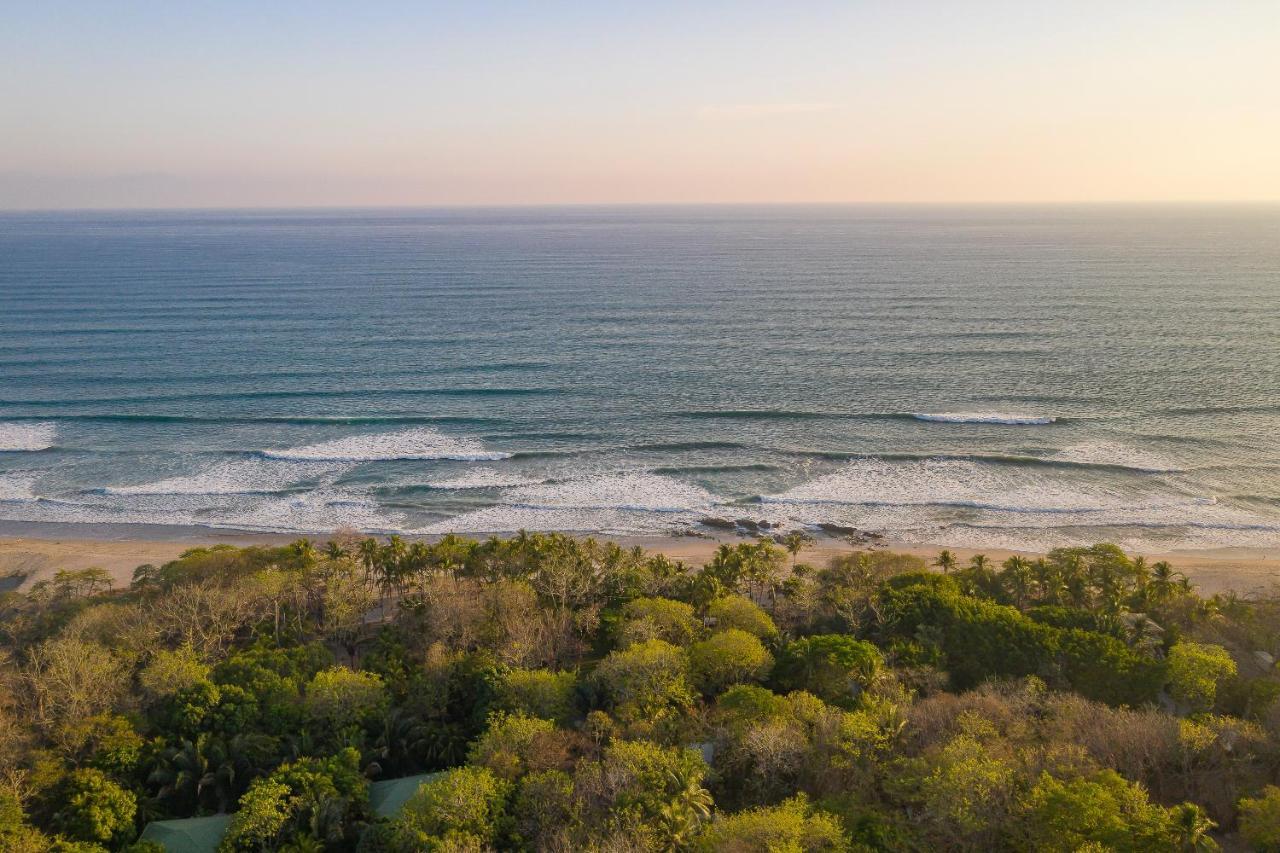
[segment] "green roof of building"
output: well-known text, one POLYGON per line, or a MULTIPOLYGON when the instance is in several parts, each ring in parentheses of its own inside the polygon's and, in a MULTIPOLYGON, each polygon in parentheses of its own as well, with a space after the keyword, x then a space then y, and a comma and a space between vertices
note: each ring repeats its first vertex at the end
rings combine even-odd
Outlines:
MULTIPOLYGON (((158 843, 169 853, 214 853, 229 825, 232 815, 217 815, 209 817, 150 822, 145 828, 139 839, 158 843)), ((440 772, 374 782, 369 785, 368 792, 371 809, 377 816, 385 818, 393 817, 422 784, 438 777, 440 772)))
POLYGON ((370 784, 368 793, 371 807, 374 813, 380 817, 389 818, 397 814, 404 804, 417 790, 420 785, 433 780, 441 775, 441 773, 433 773, 380 781, 370 784))
POLYGON ((169 853, 215 853, 219 843, 225 833, 231 819, 231 815, 216 815, 208 817, 151 822, 145 828, 139 839, 158 843, 169 853))

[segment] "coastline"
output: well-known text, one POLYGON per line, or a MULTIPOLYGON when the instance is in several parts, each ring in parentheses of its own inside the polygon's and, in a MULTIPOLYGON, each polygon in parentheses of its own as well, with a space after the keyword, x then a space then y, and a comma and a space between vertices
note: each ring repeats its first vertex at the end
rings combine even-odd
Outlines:
MULTIPOLYGON (((58 569, 104 568, 118 586, 127 586, 136 567, 145 563, 159 564, 174 559, 190 548, 220 544, 240 546, 286 544, 300 535, 157 525, 57 524, 0 522, 0 577, 21 573, 28 575, 23 586, 52 575, 58 569)), ((1280 584, 1280 549, 1213 548, 1141 553, 1150 562, 1166 560, 1208 595, 1233 590, 1242 595, 1280 584)), ((835 556, 868 549, 914 554, 931 561, 945 547, 954 552, 962 563, 981 552, 997 564, 1015 554, 1035 558, 1041 554, 994 547, 983 549, 877 540, 874 545, 821 536, 802 551, 799 560, 821 566, 835 556)), ((691 536, 667 535, 614 535, 602 532, 593 534, 571 533, 665 554, 695 566, 707 562, 720 545, 751 541, 751 537, 728 534, 691 536)), ((323 542, 324 533, 306 537, 323 542)), ((409 540, 437 537, 404 537, 409 540)))

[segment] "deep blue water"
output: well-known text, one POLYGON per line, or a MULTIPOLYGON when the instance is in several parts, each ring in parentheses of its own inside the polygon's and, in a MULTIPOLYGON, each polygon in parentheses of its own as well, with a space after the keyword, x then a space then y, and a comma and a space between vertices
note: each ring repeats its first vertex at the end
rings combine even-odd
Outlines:
POLYGON ((1280 207, 992 208, 777 207, 383 211, 0 214, 0 520, 194 525, 316 532, 347 526, 370 530, 491 532, 522 528, 652 532, 692 529, 706 516, 852 525, 918 541, 1039 547, 1107 538, 1138 546, 1280 545, 1280 207))

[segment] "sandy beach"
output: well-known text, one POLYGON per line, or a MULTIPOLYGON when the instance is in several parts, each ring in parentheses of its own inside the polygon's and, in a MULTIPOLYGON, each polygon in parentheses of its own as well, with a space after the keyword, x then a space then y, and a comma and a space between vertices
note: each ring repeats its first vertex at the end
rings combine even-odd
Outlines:
MULTIPOLYGON (((157 565, 176 558, 187 549, 224 543, 238 546, 284 544, 299 537, 288 535, 162 527, 135 529, 120 526, 62 525, 8 525, 0 529, 0 577, 18 574, 26 575, 24 587, 61 569, 103 568, 109 572, 118 586, 128 585, 135 567, 149 563, 157 565)), ((1280 584, 1280 550, 1224 548, 1220 549, 1143 553, 1149 562, 1165 560, 1187 575, 1206 595, 1231 590, 1245 594, 1280 584)), ((696 566, 707 562, 721 544, 750 541, 739 536, 616 536, 600 533, 597 538, 661 553, 696 566)), ((867 548, 834 538, 820 538, 802 551, 801 561, 821 566, 835 556, 867 548)), ((1038 554, 1000 549, 951 548, 962 563, 981 552, 997 564, 1016 553, 1033 558, 1038 554)), ((887 540, 876 549, 916 554, 932 562, 943 546, 924 546, 887 540)), ((310 538, 323 541, 323 535, 310 538)))

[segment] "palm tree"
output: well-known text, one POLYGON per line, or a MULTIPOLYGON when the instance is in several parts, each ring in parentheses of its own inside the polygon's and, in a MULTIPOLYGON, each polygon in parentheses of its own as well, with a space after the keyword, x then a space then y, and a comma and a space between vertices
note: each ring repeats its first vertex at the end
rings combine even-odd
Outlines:
POLYGON ((1140 599, 1145 596, 1146 589, 1150 581, 1151 570, 1147 563, 1146 558, 1140 555, 1132 559, 1131 568, 1130 569, 1136 597, 1140 599))
POLYGON ((334 560, 340 559, 346 556, 346 551, 340 543, 334 540, 329 540, 326 544, 324 551, 325 556, 329 559, 334 560))
POLYGON ((298 558, 305 565, 309 565, 315 562, 317 556, 317 552, 312 542, 309 539, 301 538, 291 543, 289 547, 294 556, 298 558))
POLYGON ((1034 578, 1039 600, 1052 604, 1061 604, 1063 589, 1060 574, 1057 570, 1055 565, 1043 558, 1039 558, 1031 564, 1031 571, 1034 578))
POLYGON ((398 564, 404 560, 408 552, 408 545, 400 536, 392 535, 389 539, 387 544, 383 550, 387 562, 398 564))
POLYGON ((431 745, 429 727, 416 716, 401 708, 393 708, 383 717, 383 724, 374 745, 373 754, 374 762, 365 772, 373 771, 378 775, 392 777, 411 772, 419 766, 422 756, 428 753, 431 745))
POLYGON ((377 541, 371 537, 362 541, 358 547, 359 553, 367 573, 372 577, 375 573, 376 568, 381 560, 381 549, 377 541))
POLYGON ((1152 565, 1151 578, 1149 585, 1149 598, 1153 601, 1158 603, 1169 599, 1174 592, 1177 574, 1169 563, 1165 561, 1159 561, 1152 565))
POLYGON ((941 568, 944 574, 948 574, 956 569, 958 562, 954 553, 949 550, 944 550, 940 552, 934 564, 937 567, 941 568))
POLYGON ((164 750, 156 766, 148 776, 147 783, 157 787, 156 796, 157 800, 173 800, 184 805, 174 808, 175 811, 188 812, 198 806, 206 787, 216 780, 205 751, 211 736, 207 733, 202 733, 194 741, 184 740, 178 745, 164 750))
POLYGON ((1089 596, 1089 579, 1086 566, 1080 555, 1076 553, 1070 553, 1057 562, 1067 600, 1073 607, 1086 607, 1089 596))
POLYGON ((228 811, 253 778, 275 761, 278 741, 266 734, 242 733, 225 740, 203 731, 193 740, 183 740, 180 745, 165 750, 147 782, 158 787, 157 800, 171 799, 192 806, 211 805, 221 812, 228 811))
POLYGON ((1004 571, 1001 576, 1001 580, 1010 597, 1019 609, 1024 609, 1031 599, 1034 580, 1031 563, 1025 557, 1013 556, 1004 562, 1004 571))
POLYGON ((714 802, 710 794, 696 777, 679 774, 668 770, 669 788, 675 789, 671 800, 660 809, 659 821, 666 836, 664 848, 673 851, 687 849, 702 823, 709 819, 714 802))
POLYGON ((1219 850, 1219 845, 1210 837, 1210 832, 1216 827, 1216 823, 1209 818, 1198 805, 1190 803, 1184 803, 1171 809, 1170 822, 1177 850, 1186 853, 1206 853, 1219 850))
POLYGON ((970 566, 977 571, 984 573, 989 570, 990 560, 985 554, 975 554, 970 560, 970 566))
POLYGON ((799 552, 807 545, 814 541, 812 536, 801 530, 794 530, 789 532, 783 537, 782 542, 783 546, 792 557, 792 569, 794 570, 799 552))

